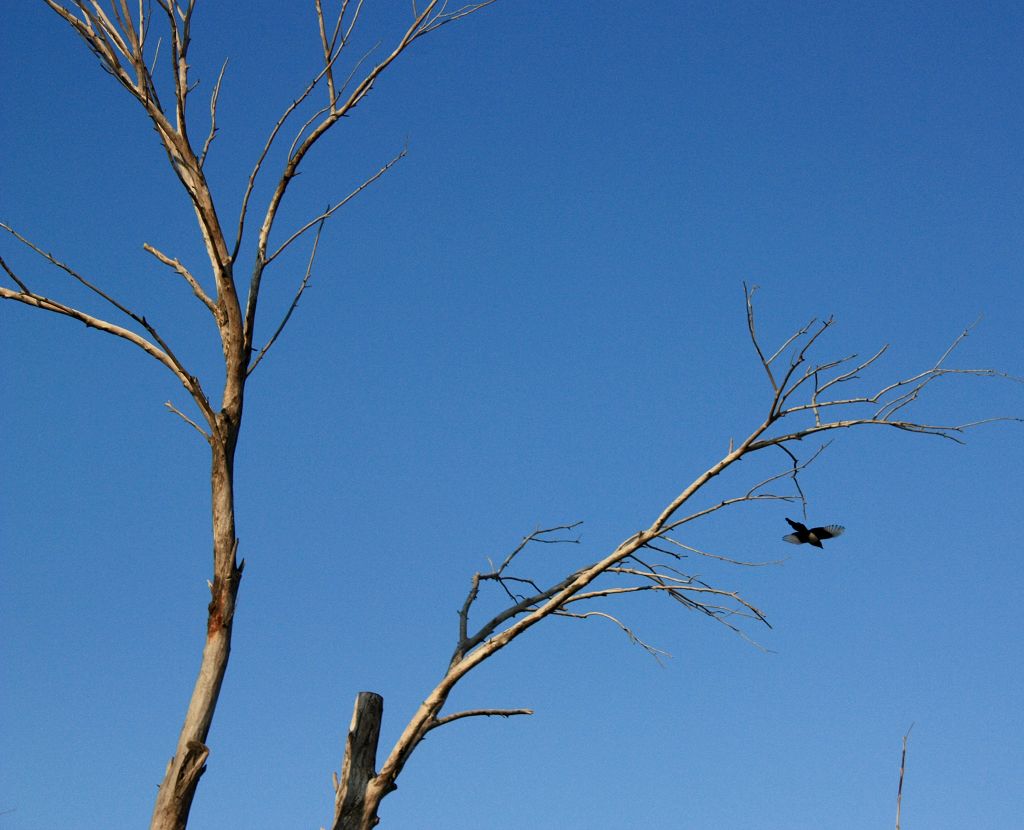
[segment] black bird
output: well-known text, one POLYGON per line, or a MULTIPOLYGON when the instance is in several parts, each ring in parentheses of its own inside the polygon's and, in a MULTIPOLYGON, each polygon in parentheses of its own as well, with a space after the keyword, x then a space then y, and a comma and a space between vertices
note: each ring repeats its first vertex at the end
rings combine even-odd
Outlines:
POLYGON ((783 540, 795 544, 808 543, 819 548, 823 548, 821 540, 837 537, 844 533, 845 527, 837 525, 830 525, 808 529, 804 524, 792 520, 787 517, 786 521, 797 532, 783 536, 783 540))

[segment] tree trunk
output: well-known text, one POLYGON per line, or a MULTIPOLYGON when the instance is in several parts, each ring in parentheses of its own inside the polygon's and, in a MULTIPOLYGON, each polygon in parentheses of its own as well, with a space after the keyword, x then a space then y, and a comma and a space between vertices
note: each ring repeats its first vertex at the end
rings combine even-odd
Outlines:
POLYGON ((375 766, 383 708, 383 698, 374 692, 360 692, 357 696, 347 738, 340 785, 336 785, 336 807, 332 830, 369 830, 379 822, 376 816, 377 802, 369 806, 366 799, 368 783, 376 776, 375 766))
POLYGON ((209 752, 206 741, 229 659, 233 617, 244 561, 240 565, 236 559, 238 542, 235 533, 233 485, 233 463, 239 423, 237 419, 228 419, 222 412, 218 419, 218 428, 211 438, 212 458, 211 477, 214 551, 214 576, 211 586, 211 601, 208 608, 207 633, 199 672, 176 748, 160 786, 150 826, 152 830, 185 830, 193 798, 209 752))

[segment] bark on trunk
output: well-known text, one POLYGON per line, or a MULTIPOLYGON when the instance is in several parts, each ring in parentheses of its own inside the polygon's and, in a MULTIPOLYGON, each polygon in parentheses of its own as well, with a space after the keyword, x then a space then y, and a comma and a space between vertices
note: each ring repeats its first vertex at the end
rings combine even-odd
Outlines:
POLYGON ((150 826, 152 830, 185 830, 193 798, 209 752, 206 742, 229 659, 233 616, 244 562, 237 562, 238 543, 235 532, 233 486, 234 450, 237 438, 237 421, 229 425, 223 417, 212 441, 212 460, 211 475, 214 557, 214 575, 208 612, 207 632, 200 668, 174 755, 169 763, 158 794, 150 826))
POLYGON ((368 806, 366 798, 368 784, 376 775, 375 766, 383 709, 383 698, 374 692, 360 692, 357 696, 351 723, 347 738, 340 785, 336 786, 336 807, 332 830, 369 830, 379 822, 376 816, 377 803, 368 806))

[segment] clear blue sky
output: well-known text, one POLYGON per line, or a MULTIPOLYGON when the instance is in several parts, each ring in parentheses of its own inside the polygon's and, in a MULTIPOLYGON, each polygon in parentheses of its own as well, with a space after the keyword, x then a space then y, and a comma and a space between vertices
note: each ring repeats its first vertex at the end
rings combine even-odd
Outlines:
MULTIPOLYGON (((299 222, 347 191, 409 141, 409 157, 341 214, 325 234, 313 283, 286 333, 250 382, 238 467, 240 553, 247 559, 232 657, 189 830, 315 828, 327 822, 354 694, 366 688, 385 695, 385 747, 443 671, 470 576, 538 526, 583 520, 581 547, 540 549, 538 573, 589 561, 651 521, 665 503, 763 417, 765 383, 746 337, 740 281, 758 282, 764 339, 777 342, 812 316, 838 316, 825 353, 839 355, 893 344, 879 381, 925 368, 964 326, 985 315, 954 362, 1024 373, 1024 83, 1024 12, 1016 3, 501 3, 418 44, 316 154, 290 196, 288 221, 299 222)), ((903 808, 904 830, 1006 830, 1024 815, 1024 686, 1021 541, 1022 426, 997 424, 970 434, 968 445, 881 431, 843 434, 803 479, 812 521, 845 523, 849 532, 822 552, 784 544, 786 505, 739 509, 695 530, 690 541, 739 558, 788 559, 778 568, 743 571, 699 563, 705 579, 741 590, 766 611, 775 629, 752 632, 771 654, 666 601, 611 606, 647 640, 675 655, 663 668, 603 620, 547 622, 487 666, 457 692, 452 707, 533 707, 533 718, 464 721, 431 734, 381 810, 385 828, 725 828, 857 830, 892 826, 901 735, 914 722, 903 808)), ((10 302, 0 307, 2 386, 0 814, 3 830, 115 830, 145 826, 191 690, 205 623, 210 558, 206 447, 162 402, 185 404, 171 375, 124 342, 10 302)), ((192 218, 142 113, 43 3, 11 3, 0 38, 0 216, 148 314, 212 384, 220 352, 208 320, 185 287, 140 250, 143 242, 199 262, 192 218)), ((201 3, 192 36, 197 125, 222 59, 230 58, 208 170, 227 214, 233 216, 257 147, 316 62, 316 25, 305 4, 261 1, 233 18, 223 4, 201 3)), ((1008 382, 939 383, 917 413, 933 420, 1024 414, 1024 388, 1008 382)), ((43 292, 88 303, 7 237, 0 252, 43 292)), ((305 251, 267 283, 265 335, 292 295, 305 251)), ((409 3, 371 3, 361 44, 390 40, 409 3)), ((740 466, 712 495, 741 493, 761 468, 740 466)))

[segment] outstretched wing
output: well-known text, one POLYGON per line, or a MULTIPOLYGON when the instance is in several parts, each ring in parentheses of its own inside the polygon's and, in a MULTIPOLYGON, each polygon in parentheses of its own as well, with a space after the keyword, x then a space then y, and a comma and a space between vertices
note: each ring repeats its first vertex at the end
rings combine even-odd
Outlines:
POLYGON ((792 520, 787 517, 786 520, 789 525, 797 532, 807 532, 807 528, 804 524, 792 520))
POLYGON ((795 534, 789 534, 781 538, 785 541, 795 544, 800 544, 804 543, 798 535, 794 533, 795 534))
POLYGON ((812 528, 811 533, 819 539, 827 539, 837 537, 841 535, 845 532, 845 527, 833 524, 827 526, 812 528))

